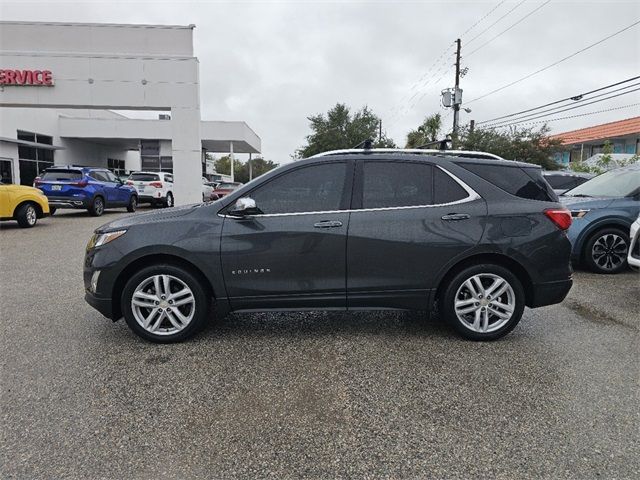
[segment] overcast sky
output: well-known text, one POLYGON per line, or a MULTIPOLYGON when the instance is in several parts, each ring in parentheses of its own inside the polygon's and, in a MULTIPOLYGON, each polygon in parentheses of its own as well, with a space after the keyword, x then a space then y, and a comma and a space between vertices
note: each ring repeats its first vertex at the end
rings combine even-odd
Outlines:
MULTIPOLYGON (((511 0, 503 1, 318 1, 258 2, 96 1, 74 2, 0 1, 1 20, 21 20, 164 24, 195 24, 195 53, 200 62, 202 117, 207 120, 245 120, 262 139, 264 156, 280 163, 290 161, 290 155, 306 141, 309 115, 325 112, 339 101, 355 110, 367 104, 383 121, 383 127, 398 144, 403 145, 407 131, 419 124, 424 116, 442 110, 449 128, 453 117, 440 106, 440 90, 453 86, 454 40, 462 37, 463 66, 470 69, 461 82, 465 103, 546 66, 640 20, 640 1, 609 1, 511 0), (471 55, 470 53, 539 7, 527 18, 471 55)), ((615 37, 518 84, 465 106, 472 109, 472 113, 461 112, 461 122, 486 120, 604 86, 640 74, 640 24, 615 37)), ((639 115, 640 104, 629 108, 549 123, 554 133, 639 115)), ((640 91, 560 114, 566 116, 640 103, 640 91)))

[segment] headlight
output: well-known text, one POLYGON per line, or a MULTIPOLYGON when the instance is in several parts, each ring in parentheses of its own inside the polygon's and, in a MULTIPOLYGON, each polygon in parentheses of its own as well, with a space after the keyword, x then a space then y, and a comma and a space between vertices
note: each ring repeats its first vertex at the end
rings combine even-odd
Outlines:
POLYGON ((126 233, 126 230, 120 230, 104 233, 97 233, 92 236, 87 246, 87 250, 94 248, 99 247, 108 243, 118 238, 126 233))

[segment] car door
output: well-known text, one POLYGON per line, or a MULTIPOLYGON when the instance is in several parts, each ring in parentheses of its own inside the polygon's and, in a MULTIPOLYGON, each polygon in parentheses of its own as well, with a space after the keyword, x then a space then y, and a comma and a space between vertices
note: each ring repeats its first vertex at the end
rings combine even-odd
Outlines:
POLYGON ((358 160, 354 196, 347 245, 347 286, 348 308, 373 307, 427 309, 430 292, 434 289, 437 276, 448 262, 478 243, 482 236, 486 204, 477 194, 442 168, 423 161, 372 160, 358 160))
POLYGON ((258 185, 244 196, 252 198, 262 213, 242 218, 233 217, 225 213, 221 242, 221 260, 227 292, 233 309, 306 308, 346 308, 346 284, 345 265, 346 235, 349 219, 348 207, 351 193, 352 164, 345 161, 324 161, 320 164, 304 165, 292 168, 258 185))
POLYGON ((121 180, 111 171, 102 172, 106 175, 109 184, 109 188, 113 188, 115 200, 115 202, 121 205, 127 205, 131 194, 131 191, 128 186, 125 186, 121 180))

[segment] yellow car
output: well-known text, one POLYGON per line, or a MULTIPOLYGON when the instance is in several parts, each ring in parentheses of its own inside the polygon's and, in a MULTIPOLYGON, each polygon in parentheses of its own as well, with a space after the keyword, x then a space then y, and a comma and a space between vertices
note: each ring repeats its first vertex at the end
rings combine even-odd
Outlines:
POLYGON ((48 200, 41 190, 32 187, 10 184, 4 184, 0 182, 0 220, 16 220, 21 228, 32 228, 36 223, 38 218, 42 218, 50 215, 48 200))

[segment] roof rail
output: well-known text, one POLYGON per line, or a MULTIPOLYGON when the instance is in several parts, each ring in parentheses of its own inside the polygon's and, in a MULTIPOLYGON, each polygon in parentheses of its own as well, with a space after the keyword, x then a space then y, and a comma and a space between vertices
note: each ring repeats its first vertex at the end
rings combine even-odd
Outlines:
POLYGON ((386 148, 360 149, 353 148, 351 149, 343 149, 324 152, 314 155, 308 158, 316 158, 335 155, 362 154, 368 154, 391 153, 402 154, 406 153, 448 157, 453 156, 481 157, 499 160, 505 160, 501 157, 491 153, 478 151, 458 150, 421 149, 408 149, 386 148))

